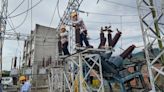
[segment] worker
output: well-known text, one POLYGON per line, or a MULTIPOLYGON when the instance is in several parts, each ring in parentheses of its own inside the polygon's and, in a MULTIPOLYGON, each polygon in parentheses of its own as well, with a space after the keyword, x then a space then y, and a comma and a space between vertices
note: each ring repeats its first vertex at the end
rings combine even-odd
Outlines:
POLYGON ((62 25, 60 31, 60 35, 61 43, 61 47, 64 54, 65 55, 70 55, 69 51, 68 50, 68 31, 66 31, 65 25, 62 25))
POLYGON ((76 13, 75 11, 71 13, 72 23, 73 27, 75 27, 75 29, 76 33, 75 31, 76 36, 75 34, 76 38, 75 36, 76 40, 76 46, 81 47, 83 47, 83 40, 84 42, 86 46, 86 47, 91 48, 92 48, 94 47, 90 45, 87 38, 87 30, 82 18, 79 17, 77 13, 77 11, 76 13))
POLYGON ((31 84, 27 79, 25 76, 20 76, 19 81, 20 81, 22 85, 20 91, 21 92, 31 92, 31 84))

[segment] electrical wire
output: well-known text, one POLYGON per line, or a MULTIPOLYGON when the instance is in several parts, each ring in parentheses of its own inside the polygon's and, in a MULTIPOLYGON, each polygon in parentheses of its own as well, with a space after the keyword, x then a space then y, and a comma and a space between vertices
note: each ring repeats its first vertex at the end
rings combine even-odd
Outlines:
MULTIPOLYGON (((27 19, 28 13, 28 11, 27 11, 25 16, 23 20, 18 26, 14 27, 14 29, 8 29, 5 31, 9 31, 14 30, 19 28, 24 24, 27 19)), ((29 0, 28 2, 27 9, 29 9, 29 0)), ((8 18, 11 20, 11 18, 9 16, 8 18)))
POLYGON ((13 11, 8 14, 8 16, 9 16, 15 12, 25 1, 26 0, 23 0, 13 11))
MULTIPOLYGON (((10 17, 8 21, 7 19, 9 26, 12 28, 10 29, 14 29, 13 30, 17 36, 17 38, 20 38, 19 37, 18 33, 17 33, 13 23, 11 18, 10 17), (11 25, 10 23, 11 20, 11 25), (9 22, 9 20, 10 20, 10 21, 9 22)), ((22 48, 21 47, 19 41, 19 39, 18 39, 17 40, 18 46, 16 50, 16 54, 18 50, 19 47, 20 50, 20 52, 22 48)), ((29 6, 29 0, 28 1, 28 8, 29 6)))
POLYGON ((125 16, 129 17, 130 16, 134 16, 138 17, 138 15, 125 15, 127 14, 123 15, 124 14, 120 15, 112 14, 102 13, 94 12, 82 11, 81 10, 78 12, 82 13, 86 13, 88 16, 90 14, 97 15, 110 16, 118 16, 116 17, 124 16, 125 18, 125 16))
MULTIPOLYGON (((11 19, 10 22, 8 19, 7 21, 10 27, 14 29, 13 26, 14 26, 11 19), (11 20, 11 25, 10 23, 11 20)), ((20 49, 21 49, 18 39, 17 40, 17 44, 18 44, 15 54, 18 52, 18 46, 19 48, 20 49)), ((18 32, 17 34, 16 30, 13 30, 14 32, 17 36, 18 38, 18 32)))
MULTIPOLYGON (((32 31, 33 23, 33 17, 32 19, 33 15, 32 17, 33 13, 32 8, 31 10, 31 29, 32 31)), ((33 4, 32 0, 31 1, 31 9, 33 4)))
MULTIPOLYGON (((122 23, 113 22, 115 23, 110 22, 106 22, 98 21, 86 21, 86 23, 97 24, 120 24, 122 23)), ((123 24, 136 24, 140 22, 135 21, 137 22, 123 22, 123 24)))
POLYGON ((61 14, 60 16, 59 4, 59 0, 58 0, 57 7, 58 16, 62 22, 61 14))
POLYGON ((30 8, 26 10, 25 11, 18 14, 12 16, 8 16, 8 18, 14 18, 19 16, 29 11, 41 3, 43 0, 41 0, 39 1, 30 8))
POLYGON ((53 13, 49 26, 51 26, 52 23, 57 9, 59 0, 58 0, 54 10, 53 13))
MULTIPOLYGON (((51 19, 49 26, 51 26, 52 22, 54 18, 55 13, 59 6, 59 0, 58 0, 55 7, 52 18, 51 19)), ((46 40, 46 36, 48 35, 49 31, 47 31, 46 34, 43 34, 44 41, 43 42, 43 46, 45 44, 46 40), (45 35, 45 36, 44 37, 44 35, 45 35)))
POLYGON ((137 9, 137 7, 126 5, 128 4, 124 4, 120 3, 107 0, 102 0, 108 3, 110 3, 115 4, 120 6, 127 7, 135 9, 137 9))

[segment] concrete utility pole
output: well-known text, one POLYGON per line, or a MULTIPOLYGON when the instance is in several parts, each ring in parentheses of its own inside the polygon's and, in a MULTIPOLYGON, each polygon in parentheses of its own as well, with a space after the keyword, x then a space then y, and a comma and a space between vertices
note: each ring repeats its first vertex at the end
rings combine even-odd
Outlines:
POLYGON ((1 7, 0 8, 0 81, 2 77, 2 51, 4 39, 3 37, 4 37, 6 26, 7 12, 8 0, 0 0, 1 7))

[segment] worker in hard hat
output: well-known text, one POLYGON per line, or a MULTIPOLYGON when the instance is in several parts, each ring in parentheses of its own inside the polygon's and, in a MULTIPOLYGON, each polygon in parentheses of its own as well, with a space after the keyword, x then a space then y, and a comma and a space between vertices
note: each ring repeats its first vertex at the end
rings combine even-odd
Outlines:
POLYGON ((19 80, 22 85, 20 91, 21 92, 31 92, 31 84, 27 79, 25 76, 20 76, 19 80))
POLYGON ((68 50, 68 31, 66 30, 66 26, 64 25, 62 25, 60 29, 60 37, 62 50, 64 54, 65 55, 69 55, 70 54, 68 50))
POLYGON ((82 18, 79 17, 77 13, 77 11, 76 13, 75 11, 71 13, 72 24, 74 28, 75 26, 76 33, 75 31, 76 35, 76 41, 77 39, 76 44, 76 45, 82 47, 83 45, 83 40, 85 44, 87 48, 88 47, 89 47, 93 48, 94 47, 90 45, 87 38, 87 30, 82 18), (80 40, 77 40, 78 39, 80 40))

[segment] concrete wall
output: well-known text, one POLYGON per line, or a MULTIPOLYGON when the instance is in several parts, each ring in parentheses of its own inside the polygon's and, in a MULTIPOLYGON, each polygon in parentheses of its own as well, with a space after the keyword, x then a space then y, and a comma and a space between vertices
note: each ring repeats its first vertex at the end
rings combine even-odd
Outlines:
POLYGON ((35 74, 39 74, 39 70, 42 68, 43 62, 43 57, 45 60, 45 66, 46 64, 46 63, 51 56, 52 63, 53 61, 54 63, 57 59, 58 55, 58 31, 57 33, 56 29, 43 26, 37 24, 36 27, 36 29, 34 31, 34 42, 32 47, 34 52, 32 64, 32 69, 33 79, 32 77, 33 82, 33 86, 37 87, 47 85, 48 83, 48 76, 46 75, 37 75, 35 74))
MULTIPOLYGON (((56 29, 43 26, 37 24, 36 27, 35 31, 34 32, 34 59, 33 64, 35 68, 40 67, 41 67, 41 66, 43 62, 43 59, 44 57, 46 62, 51 55, 52 61, 53 61, 57 60, 58 54, 58 34, 56 30, 56 29)), ((37 72, 36 70, 38 69, 34 69, 33 72, 35 75, 37 72)))
POLYGON ((34 62, 39 62, 43 60, 43 56, 44 57, 46 61, 51 55, 52 59, 52 60, 56 60, 58 55, 58 35, 56 29, 51 28, 38 25, 36 25, 36 30, 34 32, 34 62))
MULTIPOLYGON (((40 75, 39 73, 39 69, 44 68, 42 67, 43 63, 43 58, 45 58, 45 65, 49 58, 51 57, 52 63, 56 61, 58 57, 58 33, 56 29, 54 28, 47 27, 40 25, 36 24, 36 27, 34 31, 31 31, 31 37, 29 37, 26 41, 25 45, 24 46, 23 63, 24 63, 26 67, 24 69, 26 70, 29 63, 29 61, 31 61, 32 71, 32 77, 30 74, 30 78, 32 78, 32 83, 33 87, 46 86, 44 85, 48 84, 48 78, 46 74, 44 75, 40 75)), ((38 90, 37 92, 42 92, 42 90, 38 90)), ((43 92, 47 92, 46 90, 45 88, 43 92)), ((37 90, 33 91, 35 92, 37 90)))

